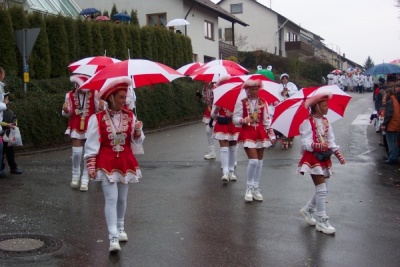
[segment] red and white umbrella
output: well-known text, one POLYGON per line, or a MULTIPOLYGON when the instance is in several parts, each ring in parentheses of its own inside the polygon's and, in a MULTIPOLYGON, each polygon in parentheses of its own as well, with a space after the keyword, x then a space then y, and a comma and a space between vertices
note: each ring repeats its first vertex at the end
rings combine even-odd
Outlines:
POLYGON ((190 77, 194 80, 202 81, 207 82, 217 82, 223 77, 230 76, 243 75, 243 74, 240 70, 230 67, 223 66, 221 65, 217 65, 208 67, 204 66, 194 72, 190 77))
POLYGON ((229 67, 232 68, 239 70, 242 74, 246 74, 250 72, 245 68, 239 64, 233 61, 229 60, 213 60, 204 64, 204 67, 219 66, 229 67))
POLYGON ((332 98, 328 100, 328 105, 329 109, 326 116, 331 123, 343 117, 346 108, 351 98, 351 96, 344 92, 336 85, 327 85, 327 86, 304 88, 276 106, 271 127, 286 136, 293 137, 300 134, 299 129, 302 122, 309 117, 310 113, 308 109, 305 106, 305 100, 319 93, 330 92, 332 93, 332 98))
POLYGON ((85 58, 70 64, 68 67, 72 73, 77 74, 82 74, 90 76, 94 76, 93 75, 107 66, 121 61, 117 59, 104 56, 97 56, 95 57, 91 57, 85 58))
POLYGON ((198 62, 193 62, 195 63, 190 63, 183 66, 176 70, 180 73, 184 75, 189 76, 198 69, 202 67, 205 64, 198 62))
POLYGON ((253 74, 249 75, 242 75, 229 77, 227 80, 220 81, 220 85, 227 83, 238 82, 245 82, 248 80, 256 80, 267 81, 271 81, 270 79, 265 76, 261 74, 253 74))
POLYGON ((400 65, 400 59, 397 59, 390 61, 389 64, 393 64, 400 65))
POLYGON ((343 72, 341 70, 337 69, 334 70, 330 73, 335 74, 340 74, 343 72))
POLYGON ((100 21, 108 21, 111 19, 107 16, 97 16, 95 19, 95 20, 100 21))
MULTIPOLYGON (((235 82, 231 83, 226 83, 222 85, 217 87, 213 90, 214 100, 213 104, 227 109, 233 112, 236 103, 241 100, 247 97, 246 93, 244 89, 242 89, 243 82, 235 82)), ((279 100, 278 96, 279 92, 279 84, 274 82, 266 81, 262 81, 262 88, 259 89, 258 94, 259 98, 263 99, 268 103, 272 103, 279 100)))
POLYGON ((160 63, 142 59, 130 59, 128 60, 122 61, 108 66, 101 70, 80 87, 81 89, 100 90, 116 79, 123 77, 128 77, 132 79, 132 87, 135 88, 154 84, 171 82, 173 80, 184 76, 175 70, 165 65, 160 63))

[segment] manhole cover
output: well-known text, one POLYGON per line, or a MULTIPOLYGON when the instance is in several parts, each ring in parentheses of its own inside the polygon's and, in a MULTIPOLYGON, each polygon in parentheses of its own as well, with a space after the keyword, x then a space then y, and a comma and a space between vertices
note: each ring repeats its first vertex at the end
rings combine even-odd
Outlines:
POLYGON ((52 237, 42 235, 32 234, 18 234, 14 235, 6 235, 0 236, 0 255, 8 257, 17 257, 38 255, 42 255, 50 253, 56 251, 62 247, 62 242, 59 240, 52 237))

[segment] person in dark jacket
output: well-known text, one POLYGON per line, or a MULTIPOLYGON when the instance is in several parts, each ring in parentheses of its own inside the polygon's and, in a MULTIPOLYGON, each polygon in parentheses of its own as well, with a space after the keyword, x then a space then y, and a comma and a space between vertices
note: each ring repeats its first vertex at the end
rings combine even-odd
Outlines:
POLYGON ((384 121, 382 122, 381 129, 386 132, 386 138, 388 146, 388 159, 383 162, 391 164, 398 162, 398 146, 397 144, 398 134, 400 131, 400 107, 399 103, 396 98, 396 93, 394 87, 389 87, 391 88, 386 89, 386 99, 384 121))
MULTIPOLYGON (((3 144, 4 142, 3 151, 3 156, 2 154, 3 159, 1 169, 3 172, 5 168, 4 158, 4 154, 6 156, 8 164, 10 168, 10 173, 13 174, 22 174, 22 171, 18 169, 17 163, 15 161, 14 151, 14 147, 12 146, 8 146, 8 142, 6 142, 3 137, 3 144)), ((7 108, 7 109, 3 111, 3 119, 2 126, 3 130, 1 134, 4 138, 4 135, 9 135, 10 131, 10 129, 16 126, 17 126, 17 118, 13 111, 7 108)), ((4 94, 5 103, 9 103, 8 100, 8 96, 9 92, 4 94)))

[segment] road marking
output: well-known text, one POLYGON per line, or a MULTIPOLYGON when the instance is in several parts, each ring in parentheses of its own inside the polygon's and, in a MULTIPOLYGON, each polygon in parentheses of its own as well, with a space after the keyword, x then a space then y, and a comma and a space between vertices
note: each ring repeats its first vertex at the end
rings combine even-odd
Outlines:
POLYGON ((370 115, 366 114, 361 114, 357 116, 355 120, 350 124, 352 125, 369 125, 370 115))

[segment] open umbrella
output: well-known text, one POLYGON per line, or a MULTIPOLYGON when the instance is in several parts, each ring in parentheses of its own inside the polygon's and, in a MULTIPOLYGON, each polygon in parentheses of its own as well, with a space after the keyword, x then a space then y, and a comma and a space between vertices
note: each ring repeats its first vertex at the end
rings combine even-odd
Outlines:
POLYGON ((180 73, 184 75, 189 76, 194 73, 197 69, 201 68, 204 64, 199 62, 193 62, 195 63, 190 63, 183 66, 176 70, 180 73))
POLYGON ((187 20, 179 18, 171 20, 167 23, 166 27, 173 27, 177 26, 188 25, 190 24, 187 20))
POLYGON ((70 64, 68 67, 72 73, 77 74, 84 74, 90 76, 92 76, 99 71, 109 65, 119 62, 121 61, 117 59, 104 56, 99 56, 95 57, 88 57, 75 62, 70 64))
POLYGON ((194 80, 202 81, 207 82, 217 82, 223 77, 228 76, 243 75, 243 72, 235 68, 220 65, 208 66, 208 68, 205 64, 204 66, 195 71, 190 77, 194 80))
POLYGON ((142 59, 130 59, 128 60, 122 61, 108 66, 97 73, 81 86, 80 89, 101 90, 105 86, 112 82, 117 78, 122 77, 130 77, 133 82, 132 86, 133 88, 160 83, 170 82, 177 78, 183 77, 184 76, 172 68, 160 63, 142 59))
POLYGON ((113 18, 114 19, 120 21, 130 21, 132 19, 131 16, 125 13, 118 13, 112 16, 113 18))
POLYGON ((330 73, 335 74, 340 74, 343 72, 341 70, 337 69, 334 70, 330 73))
POLYGON ((100 13, 100 11, 98 9, 94 8, 86 8, 84 9, 78 14, 83 15, 90 15, 100 13))
MULTIPOLYGON (((217 87, 213 90, 214 100, 213 104, 227 109, 233 112, 236 103, 241 100, 247 97, 246 93, 244 89, 242 89, 243 82, 234 82, 232 83, 226 83, 217 87)), ((258 92, 259 98, 263 99, 268 103, 272 103, 279 100, 278 96, 279 92, 279 84, 271 81, 263 81, 261 87, 258 92)))
POLYGON ((97 16, 95 19, 95 20, 100 21, 108 21, 111 19, 107 16, 97 16))
POLYGON ((391 64, 400 65, 400 59, 396 59, 391 61, 388 63, 391 64))
POLYGON ((383 63, 374 66, 365 71, 364 75, 372 75, 387 74, 396 73, 396 74, 400 73, 400 66, 398 65, 387 63, 383 63))
POLYGON ((337 85, 327 85, 327 86, 304 88, 286 100, 280 103, 275 107, 275 111, 271 127, 286 136, 293 137, 300 134, 299 129, 302 122, 309 117, 309 110, 305 106, 305 100, 313 96, 318 93, 328 92, 332 92, 332 97, 328 102, 329 109, 326 116, 331 123, 343 117, 346 108, 351 98, 351 96, 342 91, 337 85))
POLYGON ((221 66, 233 68, 238 70, 242 73, 240 74, 248 74, 249 72, 248 70, 239 64, 233 61, 229 60, 212 60, 212 61, 205 63, 204 67, 217 66, 221 66))
POLYGON ((255 80, 268 81, 272 81, 265 76, 261 74, 249 74, 251 75, 246 75, 232 76, 225 80, 221 81, 220 81, 219 85, 226 84, 224 83, 242 82, 242 83, 248 80, 255 80))

